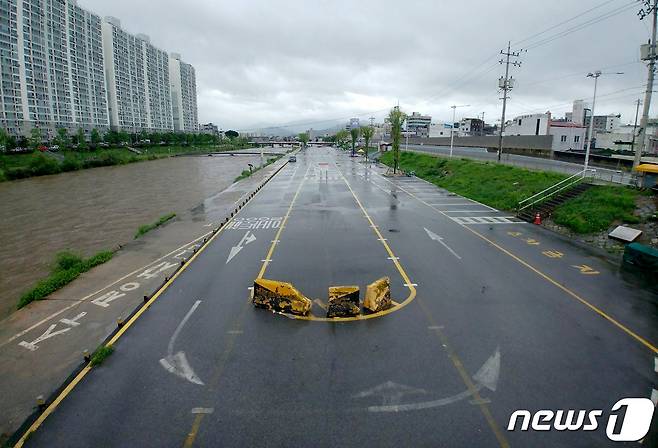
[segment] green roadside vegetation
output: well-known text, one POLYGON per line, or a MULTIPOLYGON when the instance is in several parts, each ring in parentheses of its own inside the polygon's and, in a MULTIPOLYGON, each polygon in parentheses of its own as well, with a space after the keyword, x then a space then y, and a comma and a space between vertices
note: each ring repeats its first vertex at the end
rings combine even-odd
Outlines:
POLYGON ((555 223, 566 227, 580 234, 584 234, 603 231, 609 228, 612 223, 617 222, 636 224, 640 222, 640 218, 633 214, 636 207, 635 201, 641 192, 627 187, 607 186, 596 186, 586 191, 579 196, 564 203, 554 211, 552 218, 555 223))
POLYGON ((175 217, 176 217, 176 213, 169 213, 169 214, 161 216, 157 221, 153 223, 140 226, 137 231, 134 237, 136 239, 147 233, 152 230, 164 224, 175 217))
POLYGON ((38 151, 27 153, 0 153, 0 181, 11 180, 59 173, 97 167, 119 165, 169 157, 181 154, 188 154, 227 151, 240 149, 248 146, 245 142, 237 142, 217 145, 185 146, 181 145, 171 146, 155 146, 138 148, 141 154, 133 152, 126 148, 98 148, 94 150, 61 150, 54 154, 44 154, 38 151))
MULTIPOLYGON (((566 178, 566 176, 556 173, 540 171, 533 171, 494 163, 473 161, 465 159, 449 159, 428 155, 402 151, 400 155, 400 168, 407 172, 413 171, 419 177, 450 191, 501 210, 515 211, 518 202, 531 196, 566 178)), ((643 193, 632 188, 620 186, 594 186, 579 196, 568 201, 556 208, 552 217, 554 222, 580 234, 584 234, 602 231, 608 228, 615 222, 637 223, 640 219, 633 215, 635 208, 635 199, 643 193)), ((389 166, 393 166, 393 152, 387 152, 379 160, 389 166)))
MULTIPOLYGON (((237 182, 241 180, 249 177, 256 172, 261 169, 260 165, 259 167, 255 167, 251 170, 243 170, 239 176, 235 178, 234 182, 237 182)), ((273 163, 278 160, 281 156, 278 157, 268 158, 267 161, 263 167, 265 167, 273 163)))
POLYGON ((105 360, 107 358, 114 352, 113 346, 102 345, 92 354, 90 362, 91 366, 94 367, 102 364, 105 360))
POLYGON ((67 251, 57 253, 50 275, 46 278, 38 282, 35 286, 20 297, 17 307, 19 309, 34 301, 43 299, 74 280, 81 274, 88 271, 94 267, 110 260, 114 253, 111 251, 101 251, 89 258, 85 259, 74 253, 67 251))

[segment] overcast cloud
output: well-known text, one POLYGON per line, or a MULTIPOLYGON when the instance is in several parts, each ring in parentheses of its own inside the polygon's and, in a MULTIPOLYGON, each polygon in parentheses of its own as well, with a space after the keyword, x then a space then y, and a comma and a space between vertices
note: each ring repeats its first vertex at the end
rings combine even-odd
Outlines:
POLYGON ((150 34, 152 44, 170 52, 178 52, 196 68, 200 120, 228 128, 246 129, 256 126, 303 123, 318 130, 334 124, 320 120, 377 117, 378 121, 398 100, 403 110, 429 113, 438 121, 451 119, 451 104, 468 104, 472 107, 458 109, 458 117, 485 113, 488 123, 501 116, 497 79, 505 72, 496 55, 509 41, 518 42, 589 9, 599 7, 577 19, 512 47, 529 49, 521 57, 523 67, 512 69, 517 85, 508 104, 508 117, 525 113, 549 111, 561 117, 575 98, 591 101, 594 82, 584 76, 595 69, 626 72, 621 76, 600 77, 596 113, 622 113, 622 122, 633 122, 635 111, 634 101, 641 97, 647 69, 639 60, 639 45, 649 39, 649 18, 641 22, 636 15, 640 3, 627 0, 612 0, 444 1, 418 0, 397 1, 271 0, 150 0, 78 0, 81 5, 98 14, 118 16, 127 32, 150 34), (532 44, 607 13, 620 13, 534 49, 532 44))

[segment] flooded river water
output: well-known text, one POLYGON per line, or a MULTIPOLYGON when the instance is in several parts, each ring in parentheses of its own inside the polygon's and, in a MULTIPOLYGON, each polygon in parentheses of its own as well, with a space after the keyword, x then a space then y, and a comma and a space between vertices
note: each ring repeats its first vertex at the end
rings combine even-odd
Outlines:
POLYGON ((190 209, 208 197, 227 188, 249 163, 257 163, 258 158, 249 156, 179 157, 126 165, 91 169, 68 173, 0 183, 0 320, 15 310, 19 296, 37 281, 48 274, 55 255, 60 250, 71 250, 87 257, 100 250, 109 249, 131 240, 140 225, 153 222, 163 215, 172 212, 180 213, 190 209))

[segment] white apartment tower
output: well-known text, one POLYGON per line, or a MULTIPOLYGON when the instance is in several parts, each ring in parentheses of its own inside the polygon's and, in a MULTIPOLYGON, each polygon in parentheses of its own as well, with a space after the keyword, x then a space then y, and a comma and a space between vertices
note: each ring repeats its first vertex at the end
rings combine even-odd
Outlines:
POLYGON ((53 134, 58 127, 73 131, 81 127, 88 131, 92 128, 105 128, 108 124, 108 120, 102 52, 100 18, 79 7, 75 0, 1 0, 0 5, 0 52, 2 81, 0 85, 0 125, 14 135, 27 134, 33 126, 40 128, 45 136, 53 134))
POLYGON ((176 131, 195 132, 199 129, 198 122, 197 107, 196 84, 196 77, 194 68, 192 65, 182 62, 180 54, 172 53, 169 59, 169 77, 171 85, 172 110, 173 114, 174 128, 176 131))
POLYGON ((58 128, 66 128, 71 134, 82 127, 88 134, 94 127, 102 131, 111 128, 130 132, 151 131, 163 132, 177 130, 192 132, 198 131, 195 70, 191 65, 181 62, 179 55, 169 55, 151 44, 148 36, 130 34, 123 30, 118 19, 111 17, 104 19, 78 6, 76 0, 0 0, 0 126, 13 135, 28 135, 33 127, 41 128, 44 138, 53 136, 58 128))

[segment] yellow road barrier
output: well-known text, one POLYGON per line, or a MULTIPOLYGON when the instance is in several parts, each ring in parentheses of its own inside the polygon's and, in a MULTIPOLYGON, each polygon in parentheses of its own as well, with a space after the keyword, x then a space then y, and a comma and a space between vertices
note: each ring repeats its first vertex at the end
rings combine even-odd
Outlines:
POLYGON ((310 312, 312 301, 296 290, 292 284, 284 282, 259 278, 254 281, 253 297, 252 302, 257 307, 296 315, 305 316, 310 312))
POLYGON ((327 318, 344 317, 352 317, 360 314, 359 287, 357 286, 337 286, 329 288, 329 304, 327 310, 327 318))
POLYGON ((364 302, 364 308, 369 311, 375 313, 385 310, 391 307, 392 303, 390 289, 390 279, 387 277, 382 277, 367 286, 364 302))

